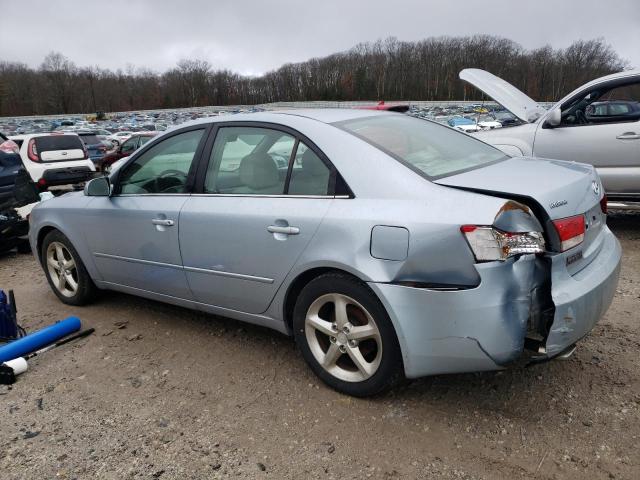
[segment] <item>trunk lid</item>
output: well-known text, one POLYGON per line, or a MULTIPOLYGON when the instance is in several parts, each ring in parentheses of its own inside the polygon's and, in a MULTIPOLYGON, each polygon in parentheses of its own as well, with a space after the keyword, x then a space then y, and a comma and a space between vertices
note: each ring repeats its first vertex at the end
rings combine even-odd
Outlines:
POLYGON ((559 250, 559 240, 552 221, 578 215, 584 215, 585 223, 585 237, 582 243, 561 253, 568 258, 566 264, 570 274, 576 273, 590 263, 598 254, 602 241, 602 232, 606 222, 606 215, 601 211, 600 202, 603 195, 602 185, 594 168, 589 165, 570 162, 524 157, 516 157, 492 165, 436 180, 437 184, 459 188, 516 200, 529 206, 544 227, 549 250, 559 250))
POLYGON ((479 69, 464 69, 459 73, 459 78, 469 83, 477 88, 493 99, 523 121, 530 123, 534 122, 547 111, 536 102, 517 88, 500 78, 486 71, 479 69))

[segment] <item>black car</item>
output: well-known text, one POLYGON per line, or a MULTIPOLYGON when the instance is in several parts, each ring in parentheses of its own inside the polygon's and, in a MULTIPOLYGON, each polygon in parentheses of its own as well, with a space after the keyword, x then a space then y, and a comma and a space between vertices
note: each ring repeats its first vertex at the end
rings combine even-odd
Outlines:
POLYGON ((17 209, 23 206, 39 201, 38 188, 32 181, 26 170, 20 166, 16 173, 8 195, 0 200, 0 254, 17 247, 18 251, 25 253, 30 251, 28 239, 29 224, 28 219, 20 215, 17 209))
POLYGON ((17 144, 7 138, 7 137, 0 133, 0 203, 13 195, 13 190, 16 176, 19 170, 22 166, 22 163, 17 144))

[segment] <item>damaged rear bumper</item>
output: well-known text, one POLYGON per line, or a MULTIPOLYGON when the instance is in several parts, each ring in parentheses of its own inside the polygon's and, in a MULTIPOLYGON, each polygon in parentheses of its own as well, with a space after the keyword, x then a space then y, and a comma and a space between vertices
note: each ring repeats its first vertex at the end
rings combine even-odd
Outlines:
POLYGON ((590 331, 610 305, 617 285, 621 255, 620 245, 612 233, 606 228, 602 251, 586 268, 572 276, 567 272, 564 255, 545 260, 529 255, 503 262, 490 262, 476 265, 481 278, 481 284, 474 288, 450 291, 417 288, 385 283, 369 283, 387 309, 395 328, 402 351, 406 377, 413 378, 428 375, 499 369, 522 356, 526 337, 535 327, 533 320, 540 321, 540 296, 538 292, 551 277, 550 294, 556 309, 551 311, 542 344, 546 346, 546 355, 553 356, 559 354, 590 331))
POLYGON ((555 310, 554 322, 550 329, 546 342, 545 352, 548 357, 553 357, 561 353, 568 347, 588 334, 610 306, 617 287, 621 262, 621 248, 618 241, 607 227, 603 232, 604 238, 600 253, 587 267, 572 276, 568 274, 565 264, 565 259, 559 256, 552 259, 552 293, 555 310))

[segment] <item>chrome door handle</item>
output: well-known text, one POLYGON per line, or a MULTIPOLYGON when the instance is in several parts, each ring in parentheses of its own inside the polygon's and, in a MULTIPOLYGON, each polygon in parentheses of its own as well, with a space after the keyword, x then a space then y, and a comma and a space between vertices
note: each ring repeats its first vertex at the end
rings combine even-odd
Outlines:
POLYGON ((291 226, 285 226, 271 225, 267 227, 267 231, 271 233, 277 234, 294 235, 298 235, 300 232, 300 228, 291 226))
POLYGON ((152 223, 155 225, 162 226, 172 226, 174 225, 174 221, 169 219, 152 219, 152 223))
POLYGON ((616 135, 616 139, 625 140, 629 140, 640 139, 640 134, 636 134, 636 132, 626 132, 622 134, 617 136, 616 135))

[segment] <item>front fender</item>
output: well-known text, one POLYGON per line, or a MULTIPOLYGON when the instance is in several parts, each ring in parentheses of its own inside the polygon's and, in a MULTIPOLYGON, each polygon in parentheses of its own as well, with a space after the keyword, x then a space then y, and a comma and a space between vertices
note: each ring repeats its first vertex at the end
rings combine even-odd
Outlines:
MULTIPOLYGON (((94 281, 100 281, 102 278, 93 260, 93 257, 86 241, 80 216, 73 214, 65 215, 66 209, 43 204, 33 209, 30 219, 29 241, 34 255, 38 262, 42 265, 42 260, 40 256, 41 242, 47 232, 54 229, 59 231, 68 238, 76 250, 89 274, 94 281)), ((53 199, 46 202, 54 202, 59 199, 53 199)), ((84 211, 85 204, 81 207, 84 211)))

